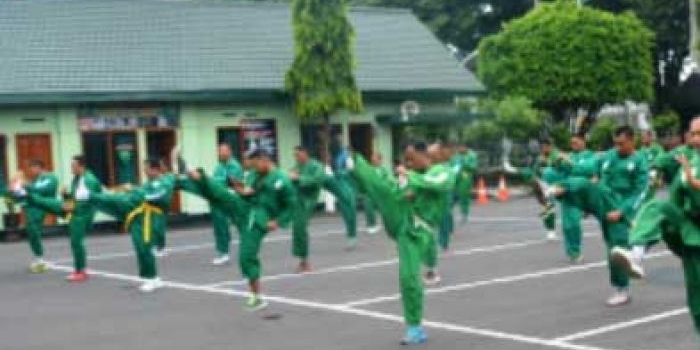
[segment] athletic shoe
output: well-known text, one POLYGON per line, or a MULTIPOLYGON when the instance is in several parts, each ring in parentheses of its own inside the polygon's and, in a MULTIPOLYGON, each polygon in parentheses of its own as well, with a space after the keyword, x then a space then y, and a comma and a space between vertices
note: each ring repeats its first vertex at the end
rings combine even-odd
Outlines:
POLYGON ((357 239, 355 238, 348 238, 345 249, 347 251, 352 251, 356 249, 357 245, 357 239))
POLYGON ((48 266, 43 260, 39 259, 37 260, 36 260, 30 264, 29 271, 34 274, 41 274, 46 272, 49 270, 48 266))
POLYGON ((579 254, 579 255, 572 256, 569 258, 572 265, 579 265, 583 263, 584 262, 584 258, 583 255, 579 254))
POLYGON ((433 271, 428 271, 424 276, 423 280, 425 285, 430 287, 438 285, 441 281, 441 277, 440 276, 437 272, 433 271))
POLYGON ((626 305, 631 302, 631 298, 628 289, 617 289, 613 294, 606 302, 607 307, 618 307, 626 305))
POLYGON ((376 225, 374 226, 368 227, 367 230, 368 235, 375 235, 380 232, 381 228, 380 226, 376 225))
POLYGON ((75 271, 77 272, 73 272, 67 277, 67 281, 73 283, 79 283, 84 282, 88 279, 88 275, 85 272, 81 271, 75 271))
POLYGON ((162 280, 158 277, 151 279, 147 279, 139 288, 140 291, 144 293, 149 293, 153 292, 158 289, 159 289, 165 286, 162 280))
POLYGON ((620 247, 614 247, 611 251, 611 259, 613 264, 624 269, 628 276, 634 279, 643 279, 645 275, 641 260, 634 257, 631 251, 620 247))
POLYGON ((228 254, 224 254, 212 260, 212 264, 215 266, 220 266, 228 264, 230 261, 230 257, 228 254))
POLYGON ((266 308, 269 304, 263 299, 256 295, 251 295, 248 299, 245 305, 246 310, 250 312, 256 312, 266 308))
POLYGON ((404 336, 401 341, 401 345, 409 346, 418 345, 426 342, 428 339, 427 335, 421 326, 414 326, 408 328, 404 336))
POLYGON ((546 235, 546 239, 549 241, 556 241, 558 238, 556 232, 557 231, 551 230, 549 231, 548 231, 546 235))
POLYGON ((310 273, 312 270, 310 264, 307 262, 303 261, 301 262, 300 262, 296 270, 296 273, 301 274, 310 273))
POLYGON ((165 249, 152 248, 154 249, 152 251, 154 256, 158 258, 162 258, 166 256, 167 256, 167 249, 163 248, 165 249))

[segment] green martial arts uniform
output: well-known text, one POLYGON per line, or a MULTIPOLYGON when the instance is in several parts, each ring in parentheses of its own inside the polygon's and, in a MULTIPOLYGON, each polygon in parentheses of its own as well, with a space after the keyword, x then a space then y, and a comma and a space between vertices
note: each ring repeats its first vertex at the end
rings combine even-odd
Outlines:
MULTIPOLYGON (((581 226, 582 214, 581 210, 565 202, 561 202, 562 228, 564 239, 565 252, 569 258, 575 259, 581 256, 581 252, 582 230, 581 226)), ((597 175, 597 158, 595 154, 588 150, 581 150, 581 151, 569 153, 567 159, 561 160, 558 164, 557 169, 563 177, 580 177, 590 179, 597 175)))
POLYGON ((267 223, 275 219, 280 227, 287 227, 295 214, 295 205, 297 205, 296 192, 288 177, 279 170, 275 169, 265 175, 251 173, 251 184, 252 194, 244 197, 217 181, 207 178, 202 172, 202 178, 196 181, 188 180, 199 188, 198 192, 214 207, 227 214, 239 231, 240 238, 239 251, 239 265, 243 276, 250 281, 255 281, 259 279, 261 274, 261 266, 259 258, 259 252, 264 238, 268 231, 267 223))
MULTIPOLYGON (((166 248, 167 214, 170 208, 167 208, 165 217, 166 219, 163 225, 158 225, 154 226, 153 239, 153 245, 157 250, 162 251, 166 248)), ((167 173, 160 176, 159 181, 167 188, 172 189, 174 196, 174 191, 176 187, 177 182, 176 175, 172 173, 167 173)), ((172 203, 172 197, 171 200, 172 203)))
POLYGON ((437 242, 443 250, 449 249, 451 236, 454 231, 454 219, 452 210, 454 201, 454 191, 460 170, 461 170, 461 163, 453 157, 451 161, 447 163, 438 165, 440 166, 439 170, 446 172, 449 176, 448 181, 450 185, 448 191, 445 195, 445 199, 443 203, 444 207, 443 217, 440 223, 438 233, 437 242))
MULTIPOLYGON (((674 185, 670 189, 670 197, 669 201, 654 200, 647 203, 641 208, 635 219, 630 234, 630 245, 643 247, 652 245, 663 239, 671 251, 681 259, 685 276, 687 301, 696 330, 700 333, 700 190, 694 188, 689 184, 685 175, 679 164, 670 167, 670 161, 667 166, 675 169, 674 185)), ((695 178, 700 178, 700 153, 686 146, 672 151, 677 154, 684 154, 688 159, 695 178)), ((666 169, 670 174, 674 169, 666 169)))
POLYGON ((437 260, 434 250, 435 234, 444 213, 441 205, 449 186, 449 175, 430 169, 422 174, 409 171, 408 180, 403 186, 388 179, 382 179, 360 155, 354 155, 355 166, 352 173, 358 184, 375 202, 382 217, 385 230, 391 239, 396 241, 399 259, 399 278, 405 322, 409 326, 417 326, 421 324, 423 312, 423 287, 421 275, 421 262, 430 265, 430 260, 437 260), (412 193, 412 198, 406 197, 407 193, 412 193))
MULTIPOLYGON (((48 212, 41 208, 30 203, 25 203, 24 208, 26 223, 25 227, 28 237, 30 248, 35 257, 39 258, 43 257, 42 234, 45 218, 48 212)), ((56 200, 58 185, 58 179, 56 175, 52 173, 44 172, 38 176, 30 183, 25 187, 28 194, 33 194, 37 196, 56 200)))
MULTIPOLYGON (((650 168, 653 168, 653 164, 655 164, 657 158, 661 157, 665 152, 662 146, 657 143, 652 143, 649 147, 645 146, 641 147, 638 151, 646 160, 650 168)), ((645 202, 650 200, 654 198, 656 194, 656 190, 661 187, 660 179, 657 178, 657 174, 653 169, 650 173, 650 179, 652 182, 649 190, 644 200, 645 202)))
POLYGON ((543 224, 548 231, 552 231, 556 230, 556 214, 554 205, 547 200, 537 189, 537 178, 541 178, 544 171, 548 168, 555 168, 559 162, 559 149, 553 148, 549 155, 545 157, 541 153, 537 158, 535 162, 531 168, 522 170, 518 173, 525 181, 530 183, 535 190, 538 202, 542 205, 543 209, 540 215, 543 221, 543 224))
MULTIPOLYGON (((366 225, 369 227, 376 227, 378 223, 377 221, 376 212, 377 205, 374 202, 361 188, 358 188, 358 191, 361 195, 363 199, 363 207, 365 212, 366 218, 366 225)), ((379 177, 386 180, 391 178, 390 174, 384 167, 372 165, 376 172, 379 177)))
MULTIPOLYGON (((626 157, 621 157, 616 149, 612 149, 603 155, 599 160, 599 174, 601 186, 609 189, 619 199, 618 206, 610 211, 619 210, 622 214, 622 221, 631 223, 650 189, 649 176, 649 169, 645 158, 640 154, 636 152, 626 157)), ((604 233, 604 237, 608 250, 608 256, 611 248, 617 246, 627 248, 629 244, 629 238, 628 225, 619 225, 619 231, 616 225, 611 225, 617 228, 604 233)), ((611 266, 611 279, 614 287, 623 288, 628 287, 628 276, 616 266, 611 266)))
MULTIPOLYGON (((215 207, 210 207, 210 213, 213 224, 216 252, 220 255, 225 255, 229 254, 231 237, 230 228, 230 222, 226 214, 220 211, 215 207)), ((237 180, 242 180, 243 170, 238 161, 231 157, 230 159, 222 162, 220 161, 215 168, 211 178, 225 186, 227 185, 229 178, 233 178, 237 180)))
POLYGON ((85 170, 85 173, 81 176, 75 176, 71 184, 70 190, 68 194, 68 200, 73 202, 74 207, 70 215, 68 226, 74 260, 74 267, 76 272, 83 272, 86 266, 87 255, 84 245, 84 240, 87 233, 92 227, 94 221, 95 209, 86 201, 75 200, 75 193, 81 181, 83 182, 91 194, 102 192, 102 186, 98 179, 89 170, 85 170))
POLYGON ((466 221, 470 212, 472 196, 472 190, 474 183, 474 176, 478 168, 478 160, 476 152, 472 150, 467 150, 467 152, 463 154, 459 153, 456 156, 461 158, 459 165, 459 174, 457 178, 456 189, 456 195, 462 217, 462 221, 466 221))
POLYGON ((338 207, 342 218, 345 224, 348 238, 355 238, 357 234, 356 213, 356 196, 350 179, 348 174, 338 174, 334 175, 324 174, 323 188, 330 193, 336 198, 338 207))
POLYGON ((315 159, 309 159, 303 164, 298 163, 294 169, 298 176, 293 182, 297 191, 297 200, 296 213, 294 217, 292 229, 292 252, 295 257, 302 259, 306 259, 309 254, 309 237, 308 226, 317 204, 321 187, 325 177, 325 170, 323 165, 315 159))
POLYGON ((125 193, 91 193, 88 202, 98 210, 114 217, 124 223, 124 227, 130 234, 136 254, 139 276, 145 279, 151 279, 157 277, 157 264, 152 248, 157 238, 157 233, 165 231, 168 210, 170 206, 174 191, 174 183, 167 177, 162 176, 155 179, 149 179, 140 187, 125 193))

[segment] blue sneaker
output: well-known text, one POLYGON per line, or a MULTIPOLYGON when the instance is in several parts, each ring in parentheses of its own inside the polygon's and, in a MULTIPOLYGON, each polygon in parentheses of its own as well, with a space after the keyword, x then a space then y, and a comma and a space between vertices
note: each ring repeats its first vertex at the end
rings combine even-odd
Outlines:
POLYGON ((427 335, 421 326, 414 326, 407 329, 406 333, 401 341, 401 345, 405 345, 409 346, 422 344, 422 343, 426 342, 428 338, 427 335))

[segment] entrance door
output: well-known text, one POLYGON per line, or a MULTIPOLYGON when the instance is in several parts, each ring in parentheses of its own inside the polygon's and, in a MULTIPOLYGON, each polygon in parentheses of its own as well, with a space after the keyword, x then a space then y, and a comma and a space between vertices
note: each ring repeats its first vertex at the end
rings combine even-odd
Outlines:
MULTIPOLYGON (((147 156, 150 158, 158 158, 163 160, 168 168, 171 164, 171 152, 176 144, 176 137, 175 130, 148 130, 146 133, 146 138, 147 156)), ((181 209, 180 193, 179 191, 174 194, 170 210, 174 213, 179 213, 181 209)))
MULTIPOLYGON (((28 173, 29 164, 31 160, 39 160, 43 162, 46 169, 52 171, 53 169, 50 134, 17 134, 16 137, 17 162, 18 166, 24 173, 28 173)), ((57 219, 52 215, 48 215, 45 221, 45 225, 54 225, 57 219)), ((22 215, 21 220, 23 224, 26 221, 22 215)))
POLYGON ((360 123, 356 124, 350 124, 349 129, 350 146, 354 151, 359 152, 367 159, 370 159, 371 155, 374 151, 373 146, 373 136, 372 125, 368 123, 360 123))
POLYGON ((233 127, 226 127, 217 129, 217 146, 222 144, 226 144, 230 146, 233 156, 237 158, 239 161, 242 160, 244 150, 242 145, 243 141, 241 137, 241 133, 239 128, 233 127))

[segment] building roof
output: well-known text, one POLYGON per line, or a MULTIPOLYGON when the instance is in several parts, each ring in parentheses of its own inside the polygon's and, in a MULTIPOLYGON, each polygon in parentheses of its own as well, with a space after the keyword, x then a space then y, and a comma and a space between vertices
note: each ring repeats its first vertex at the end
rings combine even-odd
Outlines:
MULTIPOLYGON (((206 1, 110 0, 1 0, 0 8, 0 103, 57 102, 168 99, 209 99, 214 96, 229 98, 283 92, 285 74, 293 58, 293 44, 290 8, 285 4, 206 1)), ((351 20, 356 32, 356 76, 359 87, 366 93, 402 94, 406 92, 459 93, 483 91, 483 87, 472 74, 462 69, 438 40, 407 10, 372 8, 352 8, 351 20)))

